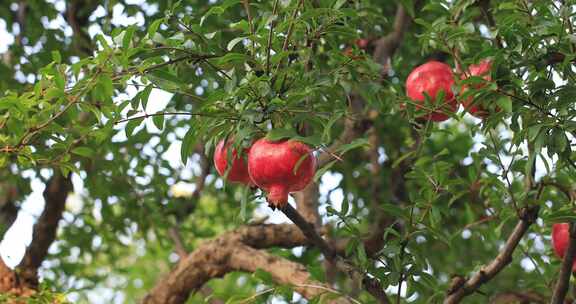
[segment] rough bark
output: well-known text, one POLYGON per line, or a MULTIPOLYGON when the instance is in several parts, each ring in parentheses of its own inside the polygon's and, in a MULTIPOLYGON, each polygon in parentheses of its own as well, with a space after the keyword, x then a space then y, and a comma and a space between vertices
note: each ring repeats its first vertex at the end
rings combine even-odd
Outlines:
POLYGON ((327 286, 309 279, 309 276, 302 265, 271 255, 260 249, 275 247, 290 248, 309 244, 305 236, 295 225, 287 224, 265 225, 245 226, 224 234, 213 240, 203 243, 178 264, 169 274, 162 278, 143 300, 145 304, 158 303, 185 303, 188 299, 190 294, 200 289, 209 279, 221 277, 231 271, 238 270, 252 272, 259 268, 270 272, 277 283, 291 285, 305 297, 310 297, 327 292, 327 286))
POLYGON ((0 241, 6 232, 12 225, 16 219, 18 212, 18 207, 16 207, 15 202, 18 192, 15 186, 8 183, 0 183, 0 241))
POLYGON ((33 227, 33 234, 32 241, 27 248, 23 259, 18 266, 22 278, 30 286, 36 287, 38 283, 37 271, 47 255, 49 247, 55 240, 59 222, 61 218, 69 192, 73 190, 72 184, 70 176, 66 177, 62 176, 59 171, 55 170, 54 174, 49 180, 43 193, 45 204, 44 210, 33 227))
POLYGON ((523 292, 508 292, 499 294, 490 299, 490 304, 508 304, 512 303, 525 304, 542 304, 546 303, 545 297, 537 293, 530 291, 523 292))
MULTIPOLYGON (((247 246, 240 245, 235 247, 230 258, 230 265, 232 269, 237 270, 251 272, 261 269, 271 274, 274 281, 279 284, 290 285, 294 287, 294 290, 304 297, 310 299, 324 295, 329 296, 334 296, 339 294, 326 284, 313 281, 310 276, 304 265, 270 254, 262 250, 257 250, 247 246)), ((343 296, 338 299, 334 299, 329 303, 350 303, 350 301, 343 296)))
POLYGON ((0 293, 13 294, 19 296, 28 296, 33 294, 35 290, 28 286, 22 281, 17 273, 11 269, 7 267, 0 256, 0 293))

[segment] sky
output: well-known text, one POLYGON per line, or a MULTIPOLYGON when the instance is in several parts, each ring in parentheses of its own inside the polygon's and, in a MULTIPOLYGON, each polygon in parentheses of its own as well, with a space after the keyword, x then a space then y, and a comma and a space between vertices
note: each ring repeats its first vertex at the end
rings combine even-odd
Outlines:
MULTIPOLYGON (((31 241, 33 224, 44 208, 44 201, 42 195, 44 184, 37 178, 32 178, 31 186, 33 191, 25 200, 22 205, 16 221, 0 243, 0 255, 9 267, 17 266, 23 256, 26 247, 31 241)), ((342 189, 337 188, 343 176, 339 173, 327 172, 321 179, 320 187, 321 203, 320 213, 326 221, 326 207, 329 205, 339 211, 344 197, 342 189)), ((73 175, 73 181, 75 192, 70 195, 67 202, 67 211, 76 212, 82 207, 82 197, 85 193, 82 178, 77 175, 73 175)), ((131 17, 124 15, 122 4, 116 4, 113 9, 112 23, 117 26, 134 24, 143 25, 145 17, 141 14, 131 17)), ((173 94, 157 89, 153 89, 150 97, 155 103, 148 103, 146 111, 152 113, 163 110, 169 102, 173 94)), ((193 170, 199 165, 189 161, 185 168, 180 159, 180 148, 181 142, 175 141, 164 156, 174 167, 181 167, 185 170, 193 170)), ((112 298, 114 303, 121 303, 125 300, 121 294, 117 296, 111 289, 103 288, 90 293, 91 303, 110 303, 112 298)), ((268 216, 268 223, 284 223, 290 221, 280 212, 273 212, 265 203, 260 203, 256 211, 257 217, 268 216)), ((13 25, 7 25, 5 21, 0 18, 0 56, 5 53, 9 45, 14 44, 14 37, 6 30, 13 25)), ((62 28, 69 36, 73 33, 62 17, 58 16, 55 20, 42 20, 46 28, 62 28)), ((133 97, 137 91, 135 87, 129 87, 127 91, 117 96, 117 100, 123 100, 133 97)), ((147 12, 154 13, 158 8, 146 4, 141 0, 128 0, 128 4, 141 4, 147 12)), ((531 235, 535 240, 535 246, 544 251, 546 241, 536 235, 531 235)), ((475 144, 473 151, 478 151, 482 146, 484 139, 480 134, 474 138, 475 144)), ((33 76, 20 73, 15 76, 20 81, 34 82, 33 76)), ((533 263, 526 258, 521 261, 522 266, 528 271, 534 271, 533 263)), ((545 174, 543 161, 539 160, 537 164, 537 178, 545 174)), ((89 33, 92 37, 102 32, 99 26, 90 26, 89 33)), ((60 11, 64 10, 66 3, 62 0, 51 0, 60 11)), ((90 19, 96 18, 106 13, 101 5, 90 19)), ((151 133, 157 131, 151 120, 144 125, 151 133)), ((380 149, 380 161, 384 162, 387 158, 385 151, 380 149)), ((463 230, 462 238, 470 238, 471 231, 463 230)), ((481 123, 478 119, 466 114, 466 119, 481 123)), ((495 172, 500 170, 493 164, 487 169, 495 172)), ((22 174, 31 177, 35 177, 35 172, 29 171, 22 174)), ((390 286, 389 293, 396 293, 396 286, 390 286)), ((45 170, 40 173, 48 178, 49 171, 45 170)), ((471 163, 471 157, 463 160, 464 164, 471 163)), ((507 131, 502 131, 501 136, 511 136, 507 131)), ((555 74, 555 82, 560 83, 559 77, 555 74)), ((510 158, 503 158, 506 164, 510 162, 510 158)), ((122 134, 114 140, 122 140, 122 134)), ((74 300, 75 296, 71 293, 70 300, 74 300)), ((302 249, 295 249, 297 253, 302 249)))

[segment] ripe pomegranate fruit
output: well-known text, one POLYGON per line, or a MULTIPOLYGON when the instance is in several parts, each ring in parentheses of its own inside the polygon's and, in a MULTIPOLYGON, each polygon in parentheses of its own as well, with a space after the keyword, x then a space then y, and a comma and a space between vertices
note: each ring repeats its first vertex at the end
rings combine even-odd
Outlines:
MULTIPOLYGON (((483 78, 486 82, 481 83, 473 85, 473 88, 478 89, 486 86, 488 82, 492 81, 490 73, 492 61, 488 60, 484 60, 478 64, 470 65, 467 73, 462 73, 461 79, 465 79, 474 76, 478 76, 483 78)), ((473 96, 466 97, 468 98, 461 99, 461 102, 464 107, 466 111, 475 116, 481 118, 486 118, 489 114, 489 110, 485 107, 478 103, 474 104, 473 102, 474 100, 473 96)), ((462 86, 461 94, 463 94, 469 90, 468 84, 462 86)))
POLYGON ((430 113, 425 116, 425 118, 437 122, 446 120, 450 117, 444 113, 449 112, 456 112, 458 106, 451 88, 454 82, 454 77, 450 66, 444 63, 436 61, 431 61, 419 66, 410 73, 406 81, 406 89, 408 97, 417 103, 416 107, 420 109, 433 106, 432 105, 424 106, 425 98, 424 92, 431 97, 435 107, 438 110, 429 110, 430 113), (440 91, 444 91, 444 101, 436 100, 436 96, 440 91), (436 104, 441 103, 440 106, 436 104))
MULTIPOLYGON (((557 223, 553 225, 552 234, 552 242, 553 248, 555 252, 558 257, 563 258, 566 251, 568 247, 569 241, 569 223, 557 223)), ((572 269, 576 273, 576 261, 574 261, 572 269)))
MULTIPOLYGON (((237 154, 236 148, 232 152, 232 166, 228 171, 228 165, 230 162, 228 159, 228 149, 232 142, 228 141, 221 140, 217 145, 214 155, 214 164, 218 173, 222 176, 225 176, 227 181, 233 182, 237 182, 249 185, 253 184, 249 177, 247 165, 245 158, 237 154), (228 174, 226 175, 227 170, 228 174)), ((248 155, 248 149, 243 149, 243 155, 248 155)))
POLYGON ((248 171, 253 182, 260 188, 268 193, 267 198, 271 206, 281 208, 287 204, 289 193, 302 190, 309 184, 313 177, 316 169, 316 160, 310 148, 306 145, 298 141, 290 140, 270 141, 265 138, 262 138, 254 143, 250 150, 248 158, 248 171))

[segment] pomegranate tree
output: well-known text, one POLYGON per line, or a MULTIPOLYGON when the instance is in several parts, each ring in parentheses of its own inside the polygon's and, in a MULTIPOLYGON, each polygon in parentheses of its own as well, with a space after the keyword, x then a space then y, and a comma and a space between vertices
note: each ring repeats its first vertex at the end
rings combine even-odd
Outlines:
POLYGON ((454 83, 454 78, 451 67, 444 63, 436 61, 430 61, 415 68, 409 75, 406 81, 406 86, 407 96, 415 102, 418 109, 427 108, 430 113, 425 116, 427 119, 438 122, 446 120, 450 117, 445 112, 456 112, 458 106, 451 88, 454 83), (426 95, 430 96, 432 105, 425 105, 426 95), (442 91, 444 92, 443 100, 437 100, 437 94, 442 91), (430 109, 432 106, 434 110, 430 109))
POLYGON ((252 185, 248 172, 247 164, 245 158, 241 157, 248 154, 248 149, 243 149, 242 155, 238 155, 236 149, 233 149, 231 155, 232 159, 228 160, 228 150, 231 144, 231 141, 227 141, 221 140, 216 147, 214 155, 214 164, 218 173, 222 176, 226 178, 226 181, 242 183, 248 185, 252 185), (229 169, 228 166, 231 161, 232 165, 229 169))
POLYGON ((298 141, 292 140, 269 141, 268 139, 262 138, 254 143, 250 150, 248 158, 248 171, 253 182, 260 188, 268 193, 267 198, 272 207, 283 207, 288 201, 288 193, 302 190, 309 184, 314 175, 316 167, 316 161, 311 149, 306 145, 298 141))
MULTIPOLYGON (((470 65, 467 73, 463 73, 461 77, 462 79, 466 79, 472 76, 476 76, 481 77, 486 81, 472 86, 474 89, 478 89, 482 88, 486 86, 488 82, 493 81, 490 74, 491 66, 491 60, 484 60, 478 64, 470 65)), ((475 116, 481 118, 486 118, 489 114, 488 109, 480 104, 472 102, 474 101, 473 95, 468 97, 461 99, 461 102, 464 107, 466 111, 475 116)), ((461 94, 463 94, 469 90, 469 86, 463 84, 461 94)))
MULTIPOLYGON (((569 223, 558 223, 553 225, 552 234, 552 244, 555 252, 558 257, 563 258, 566 251, 568 247, 569 241, 569 223)), ((576 272, 576 259, 573 264, 573 269, 572 267, 573 272, 576 272)))

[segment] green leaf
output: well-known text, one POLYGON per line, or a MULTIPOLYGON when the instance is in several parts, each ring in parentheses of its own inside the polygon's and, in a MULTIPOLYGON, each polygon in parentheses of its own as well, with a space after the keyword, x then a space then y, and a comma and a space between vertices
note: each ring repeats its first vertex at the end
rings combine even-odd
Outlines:
POLYGON ((346 0, 336 0, 333 6, 334 9, 339 9, 345 4, 349 1, 346 0))
POLYGON ((307 267, 308 271, 313 279, 318 281, 323 282, 325 281, 325 270, 323 266, 322 268, 322 265, 318 263, 313 263, 315 264, 310 265, 307 267))
POLYGON ((240 42, 247 38, 245 37, 239 37, 232 39, 228 44, 227 46, 227 50, 230 51, 234 48, 234 46, 240 42))
POLYGON ((321 168, 317 170, 313 179, 315 183, 316 182, 317 183, 324 174, 325 173, 337 162, 337 160, 333 160, 325 165, 321 168))
POLYGON ((85 157, 89 158, 93 156, 95 154, 93 150, 91 148, 87 147, 77 147, 72 150, 71 153, 79 155, 85 157))
POLYGON ((153 122, 156 127, 160 130, 162 130, 164 126, 164 122, 165 114, 164 116, 162 111, 156 113, 160 115, 157 115, 153 116, 153 122))
POLYGON ((125 128, 126 136, 129 137, 131 136, 135 128, 137 127, 143 122, 144 118, 139 118, 128 121, 125 128))
POLYGON ((497 105, 507 113, 512 113, 512 101, 510 97, 506 96, 498 99, 496 103, 497 103, 497 105))
POLYGON ((349 151, 360 147, 369 147, 370 145, 367 138, 359 138, 354 140, 351 143, 340 146, 335 152, 337 152, 341 154, 344 154, 349 151))
POLYGON ((254 272, 253 276, 261 281, 266 284, 271 284, 275 283, 273 281, 272 275, 268 272, 259 268, 254 272))
POLYGON ((62 60, 61 56, 59 51, 55 50, 51 52, 53 60, 55 63, 60 64, 62 60))
POLYGON ((195 133, 194 128, 191 127, 187 132, 184 137, 182 141, 181 151, 181 160, 184 165, 186 165, 188 158, 188 157, 191 153, 193 146, 195 142, 195 133))
POLYGON ((280 140, 294 137, 298 136, 298 135, 294 129, 273 129, 266 135, 266 139, 270 141, 276 141, 280 140))
POLYGON ((164 20, 164 18, 161 18, 156 20, 149 26, 148 31, 148 37, 152 38, 153 37, 154 37, 159 27, 162 23, 164 20))
POLYGON ((136 29, 136 27, 134 26, 129 26, 124 32, 123 40, 122 41, 122 45, 124 49, 129 49, 130 45, 130 44, 132 41, 133 36, 136 29))
POLYGON ((102 93, 109 97, 113 96, 114 92, 114 88, 112 79, 108 75, 104 74, 103 74, 99 76, 98 84, 103 91, 102 93))
POLYGON ((217 59, 217 65, 236 64, 242 64, 248 60, 249 56, 245 54, 237 53, 229 53, 224 56, 217 59))
POLYGON ((146 110, 149 97, 153 88, 153 86, 152 85, 148 85, 141 93, 140 98, 140 100, 142 104, 142 107, 145 111, 146 110))

